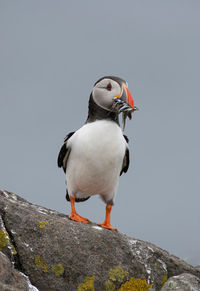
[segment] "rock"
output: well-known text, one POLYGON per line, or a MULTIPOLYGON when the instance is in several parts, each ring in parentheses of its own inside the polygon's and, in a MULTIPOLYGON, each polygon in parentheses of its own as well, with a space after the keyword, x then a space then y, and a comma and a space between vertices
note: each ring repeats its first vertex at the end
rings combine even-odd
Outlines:
POLYGON ((15 269, 14 268, 11 263, 7 256, 0 252, 0 290, 3 291, 34 291, 38 290, 38 289, 31 285, 31 284, 27 276, 20 272, 15 269))
POLYGON ((6 191, 0 191, 0 202, 1 228, 4 234, 0 240, 0 247, 3 252, 9 256, 10 260, 13 259, 16 268, 27 275, 34 286, 41 290, 67 290, 71 291, 76 290, 80 291, 87 290, 121 290, 133 290, 140 287, 144 291, 150 289, 152 283, 154 290, 160 290, 169 277, 185 273, 190 273, 200 278, 200 271, 178 258, 150 243, 132 238, 118 232, 103 229, 93 223, 85 224, 81 224, 70 220, 68 216, 30 203, 16 195, 6 191))
POLYGON ((199 265, 195 267, 199 272, 200 270, 200 265, 199 265))
POLYGON ((197 277, 191 274, 187 273, 183 273, 183 274, 176 276, 174 276, 167 280, 167 282, 166 282, 161 290, 162 291, 171 291, 175 290, 180 291, 199 291, 200 289, 200 279, 197 277))

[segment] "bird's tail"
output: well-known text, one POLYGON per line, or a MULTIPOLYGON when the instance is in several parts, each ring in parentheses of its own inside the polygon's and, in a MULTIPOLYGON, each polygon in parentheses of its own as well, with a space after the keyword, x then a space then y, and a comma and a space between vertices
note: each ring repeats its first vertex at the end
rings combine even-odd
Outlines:
MULTIPOLYGON (((89 196, 85 198, 75 198, 75 202, 83 202, 89 199, 91 197, 89 196)), ((69 201, 70 201, 70 197, 69 196, 67 188, 66 191, 66 200, 69 201)))

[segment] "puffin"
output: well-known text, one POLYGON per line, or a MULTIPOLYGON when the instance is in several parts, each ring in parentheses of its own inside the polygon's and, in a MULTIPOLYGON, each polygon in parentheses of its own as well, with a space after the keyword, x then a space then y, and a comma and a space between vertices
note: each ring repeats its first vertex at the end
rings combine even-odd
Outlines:
POLYGON ((60 150, 57 161, 58 167, 63 168, 66 178, 66 183, 67 187, 66 194, 66 198, 71 204, 71 213, 69 218, 74 221, 84 223, 88 223, 90 219, 80 216, 77 212, 75 206, 75 202, 82 202, 87 200, 94 195, 99 195, 106 205, 105 221, 98 224, 102 227, 111 230, 118 230, 111 226, 111 212, 114 202, 118 186, 120 176, 128 171, 129 165, 129 151, 128 138, 123 132, 127 116, 130 120, 133 112, 138 109, 134 105, 132 96, 128 89, 128 85, 126 81, 116 76, 106 76, 101 78, 95 83, 89 98, 88 112, 88 116, 84 125, 79 129, 70 133, 65 137, 64 142, 60 150), (123 130, 120 125, 119 116, 122 112, 123 130))

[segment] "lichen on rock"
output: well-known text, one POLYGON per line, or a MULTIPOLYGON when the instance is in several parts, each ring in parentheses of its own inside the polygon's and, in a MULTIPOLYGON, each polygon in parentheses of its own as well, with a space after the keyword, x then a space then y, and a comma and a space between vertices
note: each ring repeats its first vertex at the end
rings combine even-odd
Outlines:
POLYGON ((95 276, 94 275, 92 276, 89 277, 89 276, 85 278, 84 282, 79 285, 78 287, 78 291, 87 291, 85 290, 95 291, 94 286, 94 280, 95 276))
POLYGON ((111 281, 109 280, 108 279, 105 283, 105 287, 104 285, 103 291, 114 291, 116 288, 115 284, 111 281))
POLYGON ((132 277, 131 276, 130 280, 129 280, 122 285, 118 291, 146 291, 150 290, 153 286, 153 284, 148 284, 146 280, 142 279, 136 279, 132 277))
POLYGON ((49 225, 49 222, 47 221, 39 221, 39 226, 41 229, 45 228, 48 223, 49 225))
POLYGON ((45 273, 49 271, 48 263, 43 259, 42 259, 40 254, 37 254, 35 258, 35 265, 45 273))
POLYGON ((8 254, 12 260, 13 263, 14 261, 14 257, 17 253, 17 252, 11 240, 4 224, 3 218, 0 215, 0 251, 3 251, 5 247, 8 250, 4 252, 8 254))
POLYGON ((53 265, 51 268, 52 272, 57 276, 61 276, 64 272, 64 268, 62 264, 63 263, 58 263, 57 265, 53 265))
POLYGON ((167 273, 166 273, 163 278, 161 284, 163 286, 167 280, 167 273))
POLYGON ((0 234, 0 245, 4 253, 13 250, 7 247, 13 245, 16 249, 18 262, 17 267, 29 276, 31 283, 40 290, 51 290, 55 291, 66 290, 74 290, 83 291, 88 290, 103 291, 120 291, 128 290, 138 285, 148 289, 153 283, 153 290, 161 290, 163 283, 167 278, 184 273, 190 273, 200 278, 200 270, 191 266, 182 260, 172 255, 151 243, 128 237, 120 232, 116 232, 97 227, 95 223, 84 224, 73 222, 68 216, 49 209, 31 204, 15 194, 5 191, 0 191, 0 218, 3 217, 5 229, 0 228, 2 232, 0 234), (8 241, 5 240, 5 236, 8 236, 8 241), (6 230, 7 234, 3 231, 6 230))
POLYGON ((0 251, 2 251, 2 250, 6 245, 7 244, 7 240, 5 232, 2 230, 0 230, 0 251))
POLYGON ((129 273, 127 272, 129 271, 124 271, 121 266, 118 266, 113 269, 111 268, 109 272, 109 279, 112 281, 117 281, 121 283, 127 278, 128 278, 129 273))

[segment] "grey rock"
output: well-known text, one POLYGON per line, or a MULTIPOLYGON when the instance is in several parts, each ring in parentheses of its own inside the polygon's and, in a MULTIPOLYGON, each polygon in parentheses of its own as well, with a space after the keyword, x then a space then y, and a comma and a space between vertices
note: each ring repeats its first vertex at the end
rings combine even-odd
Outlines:
POLYGON ((162 291, 171 291, 175 290, 180 291, 199 291, 200 289, 200 279, 194 275, 187 273, 183 273, 183 274, 169 278, 161 290, 162 291))
POLYGON ((28 277, 23 274, 15 269, 14 268, 9 260, 6 255, 1 252, 0 253, 0 290, 3 291, 34 291, 39 290, 33 286, 32 285, 29 280, 28 277))
POLYGON ((196 269, 200 271, 200 265, 199 265, 195 267, 196 269))
POLYGON ((2 247, 2 251, 7 254, 10 252, 10 259, 14 259, 15 267, 27 275, 34 286, 41 290, 62 290, 77 291, 88 290, 118 290, 121 285, 126 286, 133 286, 140 284, 146 287, 152 283, 154 290, 160 290, 162 286, 169 277, 187 272, 200 278, 200 271, 178 258, 161 249, 153 244, 129 237, 118 232, 103 229, 93 223, 85 224, 81 224, 70 220, 68 216, 30 203, 16 195, 6 191, 0 191, 0 213, 3 225, 8 235, 8 239, 7 243, 3 242, 2 247))

